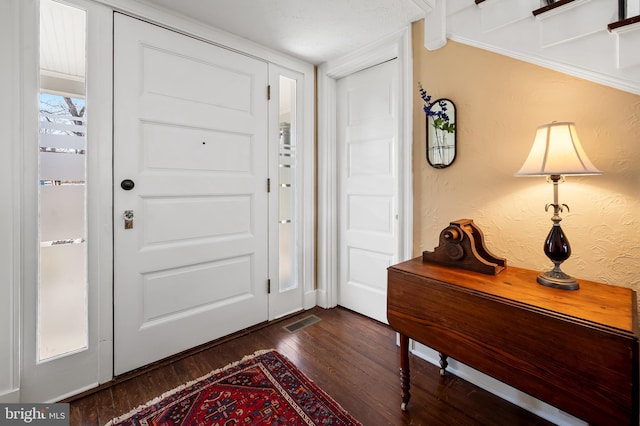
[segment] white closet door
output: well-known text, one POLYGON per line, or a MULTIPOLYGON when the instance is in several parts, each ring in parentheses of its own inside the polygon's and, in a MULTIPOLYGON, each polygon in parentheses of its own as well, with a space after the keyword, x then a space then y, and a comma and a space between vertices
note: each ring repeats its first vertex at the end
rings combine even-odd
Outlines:
POLYGON ((398 182, 397 159, 399 127, 398 84, 398 60, 394 59, 343 78, 337 81, 337 116, 339 175, 339 304, 350 309, 386 323, 386 303, 387 267, 398 261, 398 182))

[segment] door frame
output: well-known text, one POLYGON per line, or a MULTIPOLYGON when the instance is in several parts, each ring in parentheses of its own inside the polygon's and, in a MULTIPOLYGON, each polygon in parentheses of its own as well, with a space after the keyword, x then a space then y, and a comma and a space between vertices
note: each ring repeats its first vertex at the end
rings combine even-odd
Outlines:
POLYGON ((306 129, 313 126, 310 118, 314 116, 306 110, 305 77, 303 73, 271 63, 269 63, 269 84, 271 96, 269 102, 269 174, 271 186, 269 197, 269 275, 270 283, 269 306, 269 321, 292 314, 303 309, 309 309, 316 305, 314 288, 313 269, 314 248, 313 241, 313 196, 306 190, 313 181, 313 145, 306 142, 306 129), (279 206, 279 185, 280 101, 279 97, 280 87, 280 77, 285 77, 296 81, 296 159, 297 165, 294 169, 296 183, 294 197, 297 203, 295 218, 296 244, 292 252, 298 267, 295 279, 298 283, 299 295, 299 305, 292 307, 288 302, 297 297, 284 296, 278 301, 280 253, 279 206))
MULTIPOLYGON (((37 256, 36 250, 37 238, 33 225, 37 219, 37 188, 30 183, 31 176, 37 176, 37 166, 38 108, 37 104, 39 51, 38 46, 39 0, 10 0, 1 7, 10 12, 9 20, 3 17, 2 22, 11 21, 11 27, 3 28, 0 34, 9 34, 14 46, 0 41, 0 50, 16 60, 0 68, 10 95, 0 106, 11 118, 5 142, 17 141, 17 145, 7 145, 8 155, 0 163, 7 165, 3 176, 9 174, 14 185, 5 188, 0 192, 13 201, 1 211, 10 220, 3 229, 8 229, 10 237, 0 248, 8 267, 2 276, 8 278, 0 287, 7 290, 7 301, 12 306, 0 316, 0 336, 9 346, 0 351, 0 360, 7 360, 5 368, 0 369, 0 402, 19 402, 24 396, 24 349, 27 329, 33 325, 32 315, 36 301, 35 287, 37 256)), ((158 7, 128 0, 61 0, 70 3, 103 10, 101 19, 93 23, 99 47, 90 50, 100 59, 89 72, 99 72, 101 76, 93 76, 90 83, 111 91, 112 50, 110 38, 103 35, 112 33, 113 12, 118 11, 187 35, 302 73, 304 77, 304 138, 305 152, 304 165, 303 258, 304 308, 309 309, 316 305, 315 274, 315 238, 314 111, 315 67, 311 64, 186 17, 178 16, 158 7)), ((92 108, 92 123, 101 126, 92 132, 103 132, 99 163, 110 165, 102 170, 99 177, 100 195, 87 200, 100 212, 100 219, 93 222, 101 236, 99 252, 96 258, 101 269, 96 271, 99 277, 90 300, 90 327, 96 327, 99 353, 95 366, 98 372, 98 378, 95 384, 107 382, 113 378, 112 264, 112 233, 111 108, 112 96, 93 95, 101 98, 100 104, 92 108), (102 111, 98 118, 97 107, 102 111)), ((78 394, 83 389, 77 389, 71 393, 78 394)))
POLYGON ((318 187, 317 278, 319 285, 317 292, 317 304, 325 309, 337 306, 339 276, 338 272, 339 256, 338 251, 339 215, 338 158, 336 119, 337 109, 337 80, 343 77, 397 57, 400 69, 399 130, 397 165, 399 172, 398 195, 398 228, 399 232, 398 253, 400 260, 409 259, 412 254, 413 234, 412 129, 413 81, 411 47, 411 32, 409 26, 404 29, 368 46, 343 57, 323 64, 318 68, 318 187))
POLYGON ((22 134, 20 183, 22 194, 20 216, 21 325, 20 364, 20 400, 48 402, 62 399, 94 387, 112 378, 111 310, 112 256, 111 199, 111 112, 111 85, 104 82, 111 82, 111 37, 104 37, 104 32, 111 33, 111 9, 87 0, 55 0, 84 10, 87 14, 86 39, 87 98, 92 117, 87 123, 87 187, 86 204, 87 226, 87 275, 88 349, 37 364, 33 358, 37 349, 36 341, 38 268, 39 256, 38 227, 32 225, 38 223, 38 187, 32 183, 38 180, 38 130, 39 56, 39 0, 23 0, 21 21, 25 46, 20 64, 23 72, 22 99, 22 134), (81 374, 60 388, 49 388, 41 383, 57 383, 71 371, 81 368, 81 374))

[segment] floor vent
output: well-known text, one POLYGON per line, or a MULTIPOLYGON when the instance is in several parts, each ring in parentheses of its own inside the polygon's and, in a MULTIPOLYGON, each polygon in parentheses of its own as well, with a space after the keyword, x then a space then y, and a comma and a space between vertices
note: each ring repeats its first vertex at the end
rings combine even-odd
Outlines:
POLYGON ((295 332, 304 328, 312 325, 320 321, 321 319, 314 315, 310 315, 283 327, 286 330, 291 333, 295 332))

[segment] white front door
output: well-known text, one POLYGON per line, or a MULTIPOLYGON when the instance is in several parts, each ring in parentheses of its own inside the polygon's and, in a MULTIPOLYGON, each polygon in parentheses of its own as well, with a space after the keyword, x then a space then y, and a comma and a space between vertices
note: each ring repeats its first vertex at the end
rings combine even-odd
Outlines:
POLYGON ((266 320, 268 316, 267 131, 267 63, 122 15, 116 13, 114 25, 114 359, 116 375, 266 320))
POLYGON ((337 137, 339 168, 339 272, 339 304, 360 313, 386 323, 386 301, 387 267, 397 262, 399 249, 398 228, 398 182, 397 157, 400 116, 398 102, 398 60, 394 59, 343 78, 337 81, 337 137))

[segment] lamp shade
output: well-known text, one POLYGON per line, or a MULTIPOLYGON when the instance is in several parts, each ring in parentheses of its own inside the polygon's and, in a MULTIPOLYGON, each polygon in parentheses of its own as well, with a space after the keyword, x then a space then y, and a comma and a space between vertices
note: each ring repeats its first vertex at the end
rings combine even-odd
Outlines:
POLYGON ((538 127, 533 145, 529 154, 521 168, 515 175, 520 176, 561 175, 577 175, 600 174, 603 173, 595 167, 587 156, 581 144, 576 131, 575 122, 553 122, 538 127))

